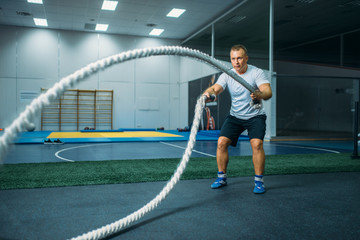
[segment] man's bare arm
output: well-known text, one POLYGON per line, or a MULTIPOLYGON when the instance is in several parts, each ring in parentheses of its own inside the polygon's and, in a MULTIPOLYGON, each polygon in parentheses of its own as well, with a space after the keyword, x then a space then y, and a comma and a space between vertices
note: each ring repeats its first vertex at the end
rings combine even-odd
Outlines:
POLYGON ((266 84, 263 84, 258 87, 259 89, 254 92, 256 93, 252 93, 251 96, 252 99, 256 99, 261 100, 261 99, 266 100, 270 99, 272 96, 272 91, 271 87, 269 83, 264 83, 266 84))
POLYGON ((211 95, 215 95, 218 96, 221 92, 222 94, 223 90, 222 86, 218 84, 215 84, 211 86, 204 91, 203 95, 204 95, 209 99, 211 95))

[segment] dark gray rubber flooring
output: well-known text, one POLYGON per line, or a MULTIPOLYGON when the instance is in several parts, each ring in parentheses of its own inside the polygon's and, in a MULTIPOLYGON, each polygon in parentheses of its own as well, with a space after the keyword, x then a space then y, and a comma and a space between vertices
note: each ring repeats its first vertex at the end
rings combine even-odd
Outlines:
MULTIPOLYGON (((160 206, 124 230, 116 234, 108 239, 217 239, 360 239, 360 173, 338 173, 266 176, 265 181, 268 191, 262 195, 252 194, 253 177, 230 178, 226 187, 215 190, 210 189, 210 185, 214 179, 180 181, 160 206)), ((153 199, 161 191, 165 182, 145 183, 72 187, 67 187, 0 191, 0 239, 52 239, 68 239, 98 228, 127 216, 153 199)))

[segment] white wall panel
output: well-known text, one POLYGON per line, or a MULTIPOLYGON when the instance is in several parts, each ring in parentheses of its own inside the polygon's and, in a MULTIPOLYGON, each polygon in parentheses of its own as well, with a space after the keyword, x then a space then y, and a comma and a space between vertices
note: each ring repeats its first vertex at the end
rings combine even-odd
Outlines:
POLYGON ((188 92, 188 84, 187 82, 185 83, 180 83, 180 103, 179 110, 180 112, 179 123, 182 128, 188 124, 188 103, 189 105, 188 97, 189 93, 188 92))
POLYGON ((168 46, 172 46, 180 44, 180 41, 169 39, 151 38, 143 37, 140 37, 136 38, 136 48, 147 48, 151 47, 168 46))
POLYGON ((107 90, 114 90, 113 111, 113 129, 126 128, 135 128, 134 122, 135 116, 135 110, 134 87, 134 83, 112 82, 100 82, 100 89, 107 90))
POLYGON ((169 56, 155 56, 153 57, 141 59, 136 60, 135 70, 136 74, 136 82, 147 83, 169 83, 170 81, 169 64, 169 56))
MULTIPOLYGON (((17 104, 17 115, 18 115, 24 111, 27 105, 31 103, 32 99, 22 99, 21 95, 24 93, 35 93, 39 94, 37 95, 38 97, 41 93, 41 88, 48 88, 52 87, 51 81, 44 79, 37 79, 19 78, 17 82, 16 98, 17 104)), ((41 120, 41 114, 38 114, 34 122, 36 126, 36 130, 40 130, 41 120)))
MULTIPOLYGON (((101 59, 135 48, 135 43, 133 38, 126 36, 106 35, 102 34, 104 35, 99 35, 99 59, 101 59)), ((117 64, 99 72, 99 77, 100 81, 126 82, 133 82, 135 77, 135 60, 131 60, 126 62, 117 64)))
POLYGON ((176 129, 180 127, 185 124, 180 124, 180 110, 179 106, 188 102, 180 98, 180 86, 177 82, 177 84, 171 84, 170 87, 169 106, 169 114, 170 124, 169 128, 172 129, 176 129))
MULTIPOLYGON (((166 83, 170 82, 175 73, 175 80, 177 79, 176 75, 178 72, 174 73, 170 72, 170 65, 171 59, 170 61, 171 56, 155 56, 136 60, 136 82, 157 83, 166 83)), ((148 38, 138 38, 136 41, 136 48, 143 48, 164 46, 168 46, 175 45, 179 44, 179 42, 175 40, 166 39, 148 38)))
POLYGON ((134 49, 136 44, 133 37, 125 36, 113 35, 103 34, 99 34, 99 57, 100 59, 116 54, 126 51, 134 49))
MULTIPOLYGON (((189 81, 213 74, 218 72, 218 70, 207 64, 192 58, 188 58, 182 57, 180 60, 180 70, 181 68, 180 75, 180 107, 179 105, 180 111, 180 124, 185 126, 188 122, 188 83, 189 81)), ((227 65, 230 63, 223 62, 227 65)))
POLYGON ((17 100, 16 99, 17 95, 16 94, 16 79, 12 78, 0 78, 0 110, 1 108, 0 115, 0 128, 4 128, 10 125, 12 122, 16 117, 17 100))
POLYGON ((137 107, 135 123, 136 127, 143 128, 151 128, 164 127, 169 129, 170 122, 169 115, 169 86, 166 84, 136 84, 136 105, 137 107), (144 106, 143 101, 147 99, 150 101, 148 110, 142 107, 144 106))
POLYGON ((180 63, 181 57, 175 56, 171 56, 169 57, 170 63, 169 67, 170 75, 170 119, 171 119, 169 128, 172 129, 176 129, 180 127, 186 123, 182 122, 181 121, 181 114, 180 107, 181 105, 186 103, 187 105, 187 100, 181 98, 180 91, 180 76, 181 68, 180 63))
MULTIPOLYGON (((181 70, 180 75, 180 81, 182 82, 186 82, 206 76, 219 72, 220 71, 206 63, 201 62, 193 58, 186 58, 182 57, 180 61, 181 70)), ((222 62, 230 68, 231 64, 227 62, 222 62)))
POLYGON ((0 77, 16 77, 16 28, 13 28, 5 26, 0 26, 0 36, 1 34, 0 41, 0 77))
POLYGON ((97 34, 91 33, 83 33, 72 31, 60 31, 60 47, 59 51, 60 71, 59 70, 60 77, 64 77, 89 64, 97 60, 99 52, 98 49, 98 38, 97 34))
MULTIPOLYGON (((50 88, 59 80, 95 61, 114 54, 133 49, 169 45, 177 45, 179 41, 156 38, 137 37, 55 30, 17 27, 7 27, 1 26, 0 32, 5 33, 0 40, 0 48, 1 74, 12 75, 13 78, 2 77, 0 93, 2 98, 6 97, 10 99, 5 106, 3 100, 0 105, 3 109, 7 109, 7 115, 1 115, 0 126, 7 122, 10 116, 14 118, 30 103, 20 99, 20 94, 39 92, 41 88, 50 88)), ((182 57, 174 56, 159 56, 133 60, 113 66, 89 77, 71 88, 95 90, 93 89, 114 90, 114 109, 113 128, 134 128, 138 127, 147 128, 165 127, 167 129, 175 129, 187 123, 187 81, 180 85, 180 78, 182 73, 181 62, 182 57)), ((189 65, 193 70, 185 69, 187 76, 198 75, 198 66, 189 65), (191 74, 187 71, 195 70, 197 74, 191 74)), ((36 119, 37 129, 40 129, 40 117, 36 119)))
POLYGON ((181 73, 180 58, 182 57, 176 56, 169 56, 169 69, 170 73, 169 75, 170 79, 170 83, 174 83, 178 84, 180 81, 180 71, 181 73))
POLYGON ((96 73, 92 75, 87 77, 83 80, 79 82, 72 87, 72 89, 76 89, 91 90, 100 89, 99 86, 99 77, 97 73, 96 73))
POLYGON ((58 35, 56 31, 42 29, 28 28, 18 28, 18 35, 17 39, 18 43, 17 50, 17 76, 21 78, 49 78, 56 79, 58 76, 58 35))
POLYGON ((134 82, 135 76, 135 62, 134 60, 126 62, 117 64, 100 71, 99 74, 99 81, 102 82, 123 82, 125 83, 134 82))

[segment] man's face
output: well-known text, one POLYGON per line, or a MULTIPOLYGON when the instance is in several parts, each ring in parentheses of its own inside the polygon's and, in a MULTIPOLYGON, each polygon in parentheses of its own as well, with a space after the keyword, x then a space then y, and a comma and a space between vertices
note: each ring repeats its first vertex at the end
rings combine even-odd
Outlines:
POLYGON ((247 66, 248 56, 245 55, 245 51, 242 49, 234 51, 232 51, 230 53, 230 57, 233 68, 239 73, 241 74, 245 72, 247 70, 247 66))

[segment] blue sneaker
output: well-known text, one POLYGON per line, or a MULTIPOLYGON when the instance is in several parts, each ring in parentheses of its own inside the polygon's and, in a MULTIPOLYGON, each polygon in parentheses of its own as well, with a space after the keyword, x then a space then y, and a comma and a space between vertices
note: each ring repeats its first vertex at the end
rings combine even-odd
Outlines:
POLYGON ((216 189, 227 185, 226 178, 217 178, 216 180, 211 186, 212 189, 216 189))
POLYGON ((253 192, 256 194, 260 194, 265 193, 266 190, 265 189, 264 183, 260 181, 255 181, 255 186, 253 192))
POLYGON ((227 185, 226 178, 226 174, 225 174, 222 172, 218 172, 218 177, 215 181, 211 186, 212 189, 215 189, 220 188, 227 185))

